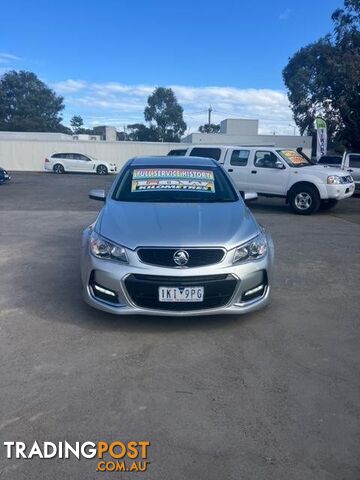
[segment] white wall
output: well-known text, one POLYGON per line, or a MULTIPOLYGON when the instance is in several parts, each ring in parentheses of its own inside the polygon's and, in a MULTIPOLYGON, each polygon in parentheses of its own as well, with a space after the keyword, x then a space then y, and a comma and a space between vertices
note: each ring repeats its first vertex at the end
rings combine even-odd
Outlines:
POLYGON ((250 119, 226 119, 220 122, 220 133, 230 135, 258 135, 258 129, 259 121, 250 119))
POLYGON ((80 153, 87 154, 96 158, 114 162, 119 168, 131 157, 144 155, 166 155, 172 148, 181 147, 183 144, 175 143, 145 142, 127 142, 83 141, 79 142, 75 141, 55 141, 0 139, 0 166, 8 170, 29 171, 43 171, 45 158, 52 153, 57 152, 80 153))

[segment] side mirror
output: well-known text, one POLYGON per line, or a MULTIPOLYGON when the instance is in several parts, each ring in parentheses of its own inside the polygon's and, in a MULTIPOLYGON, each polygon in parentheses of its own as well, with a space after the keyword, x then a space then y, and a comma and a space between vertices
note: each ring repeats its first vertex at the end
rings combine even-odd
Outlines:
POLYGON ((243 198, 245 202, 251 201, 253 200, 257 200, 258 198, 258 194, 254 192, 244 192, 243 198))
POLYGON ((278 169, 285 169, 285 167, 281 161, 279 160, 278 159, 275 163, 275 168, 278 169))
POLYGON ((92 189, 89 193, 89 198, 93 200, 101 201, 105 202, 106 198, 106 195, 105 190, 101 189, 92 189))

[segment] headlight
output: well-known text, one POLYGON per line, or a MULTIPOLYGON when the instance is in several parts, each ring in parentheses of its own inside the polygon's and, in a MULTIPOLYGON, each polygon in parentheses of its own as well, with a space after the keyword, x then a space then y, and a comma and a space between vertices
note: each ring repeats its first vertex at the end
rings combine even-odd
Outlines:
POLYGON ((339 176, 335 175, 331 175, 327 177, 327 183, 330 184, 336 184, 336 185, 341 183, 341 180, 339 176))
POLYGON ((266 255, 267 251, 267 243, 265 235, 261 233, 255 238, 249 242, 237 248, 236 249, 234 254, 233 263, 237 263, 249 260, 254 260, 262 258, 266 255))
POLYGON ((123 263, 128 263, 128 261, 125 248, 121 246, 112 243, 102 237, 93 230, 90 237, 90 250, 93 255, 98 258, 105 259, 110 259, 119 261, 123 263))

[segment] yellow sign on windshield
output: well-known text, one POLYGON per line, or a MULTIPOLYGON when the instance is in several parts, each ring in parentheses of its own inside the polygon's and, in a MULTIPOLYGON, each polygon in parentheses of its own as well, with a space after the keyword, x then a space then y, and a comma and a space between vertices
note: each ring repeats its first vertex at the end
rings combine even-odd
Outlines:
POLYGON ((300 164, 307 163, 304 157, 303 157, 297 152, 293 150, 282 150, 281 152, 283 156, 287 157, 291 162, 291 163, 295 165, 300 164))

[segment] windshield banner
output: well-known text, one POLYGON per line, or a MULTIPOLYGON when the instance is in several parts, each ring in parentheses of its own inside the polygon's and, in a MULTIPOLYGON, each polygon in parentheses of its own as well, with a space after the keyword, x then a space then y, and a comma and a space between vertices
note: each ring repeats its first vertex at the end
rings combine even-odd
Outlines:
POLYGON ((165 191, 171 190, 182 191, 198 191, 211 193, 215 193, 214 175, 213 171, 209 170, 153 168, 149 169, 134 169, 132 179, 131 192, 140 192, 156 190, 165 191))

